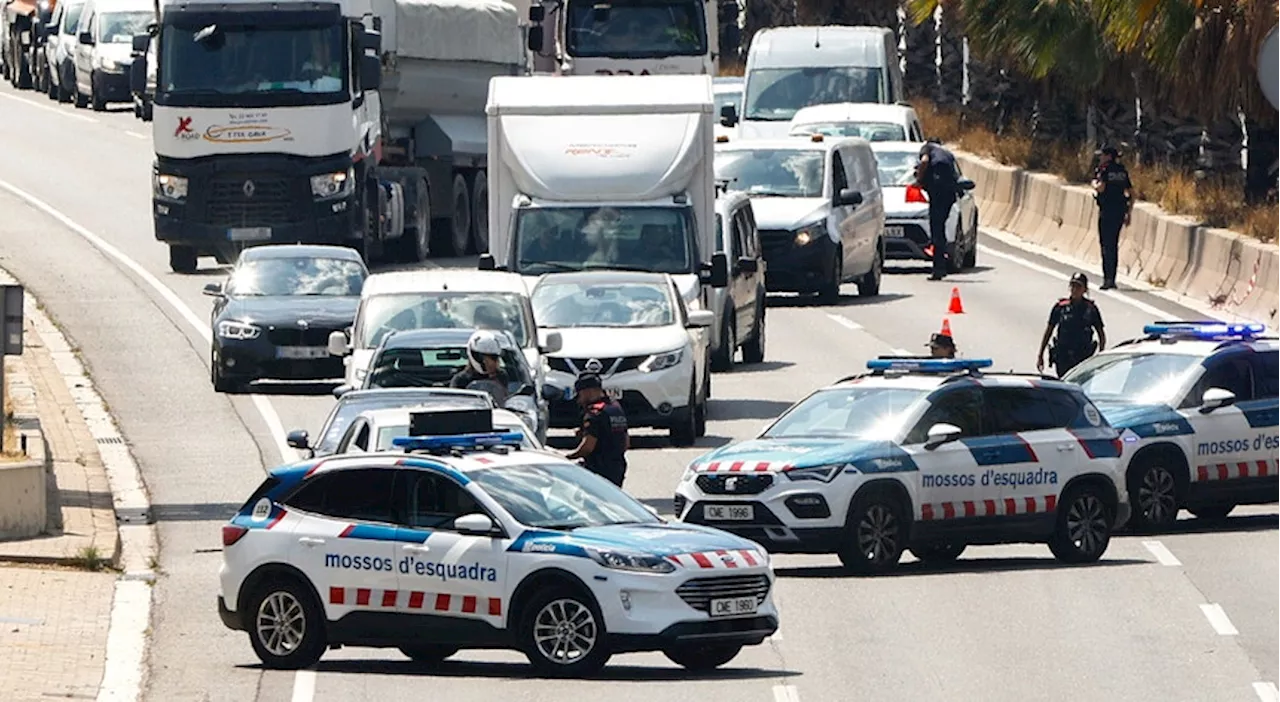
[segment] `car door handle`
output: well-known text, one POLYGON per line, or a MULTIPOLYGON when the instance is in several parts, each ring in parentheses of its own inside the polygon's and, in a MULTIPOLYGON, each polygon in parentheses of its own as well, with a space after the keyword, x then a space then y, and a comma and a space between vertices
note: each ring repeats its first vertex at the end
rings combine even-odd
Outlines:
POLYGON ((431 551, 430 547, 425 544, 406 544, 401 547, 403 551, 424 553, 431 551))
POLYGON ((325 539, 313 537, 299 537, 299 543, 307 546, 312 547, 326 543, 325 539))
POLYGON ((1057 444, 1057 450, 1061 452, 1068 452, 1075 451, 1076 448, 1074 444, 1057 444))

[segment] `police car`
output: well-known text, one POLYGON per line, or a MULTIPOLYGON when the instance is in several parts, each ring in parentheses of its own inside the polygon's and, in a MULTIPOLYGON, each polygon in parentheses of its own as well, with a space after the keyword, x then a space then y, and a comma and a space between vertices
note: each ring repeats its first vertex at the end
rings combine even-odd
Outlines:
POLYGON ((1126 459, 1126 486, 1134 512, 1133 525, 1148 528, 1165 528, 1174 522, 1181 507, 1206 520, 1223 518, 1238 504, 1276 503, 1279 442, 1277 431, 1280 344, 1275 337, 1264 337, 1265 326, 1253 324, 1211 322, 1163 322, 1146 325, 1143 337, 1126 341, 1081 363, 1063 378, 1081 385, 1112 425, 1122 430, 1126 459))
MULTIPOLYGON (((394 647, 421 664, 437 663, 461 649, 506 648, 522 651, 541 674, 576 677, 597 671, 616 653, 661 650, 674 662, 692 670, 712 669, 732 660, 743 646, 759 644, 776 631, 779 619, 771 597, 774 579, 767 552, 752 541, 715 529, 665 521, 614 485, 553 454, 519 450, 521 433, 493 433, 488 418, 480 417, 483 432, 427 437, 404 437, 396 441, 406 451, 334 456, 276 468, 222 530, 223 550, 218 607, 225 626, 247 632, 255 653, 268 668, 299 669, 315 664, 327 647, 353 646, 394 647)), ((488 410, 458 410, 462 425, 488 410)))
POLYGON ((1129 510, 1119 466, 1120 437, 1077 386, 1036 375, 983 374, 992 361, 884 357, 868 362, 869 373, 845 379, 817 391, 793 406, 754 440, 724 447, 695 460, 684 473, 674 499, 676 515, 685 522, 713 525, 752 538, 775 552, 836 553, 849 570, 874 573, 893 568, 906 548, 923 561, 955 560, 969 543, 1047 542, 1056 557, 1067 562, 1093 562, 1105 552, 1113 529, 1126 522, 1129 510))

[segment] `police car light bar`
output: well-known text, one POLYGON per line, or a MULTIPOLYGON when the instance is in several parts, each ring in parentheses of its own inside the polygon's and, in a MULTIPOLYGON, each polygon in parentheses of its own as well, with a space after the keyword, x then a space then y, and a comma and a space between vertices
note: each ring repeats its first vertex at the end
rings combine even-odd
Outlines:
POLYGON ((392 440, 393 445, 406 451, 480 450, 496 446, 520 446, 524 439, 523 432, 500 432, 480 434, 468 434, 437 436, 419 436, 399 437, 392 440))
POLYGON ((1266 328, 1261 324, 1249 324, 1227 323, 1212 321, 1182 321, 1180 322, 1158 322, 1146 325, 1143 330, 1144 334, 1155 336, 1177 336, 1207 340, 1217 340, 1229 338, 1250 338, 1264 333, 1266 328))
POLYGON ((888 370, 900 371, 934 373, 950 373, 977 370, 992 367, 993 361, 989 359, 944 359, 922 358, 883 357, 867 361, 867 368, 871 370, 890 371, 888 370))

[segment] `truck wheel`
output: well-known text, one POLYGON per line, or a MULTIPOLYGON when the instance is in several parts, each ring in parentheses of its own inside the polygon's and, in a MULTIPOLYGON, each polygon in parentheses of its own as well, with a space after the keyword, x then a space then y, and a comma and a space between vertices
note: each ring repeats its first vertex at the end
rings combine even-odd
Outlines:
POLYGON ((73 97, 74 107, 82 109, 89 105, 89 99, 80 92, 78 82, 73 85, 73 97))
POLYGON ((454 257, 467 255, 471 238, 471 209, 472 205, 467 182, 464 176, 460 173, 455 175, 452 188, 453 194, 453 205, 451 239, 454 257))
POLYGON ((430 254, 431 234, 431 219, 429 185, 425 178, 419 178, 415 188, 416 214, 413 225, 407 225, 400 239, 396 244, 398 248, 398 257, 402 262, 411 263, 426 261, 430 254))
POLYGON ((47 95, 50 100, 60 101, 60 90, 53 80, 52 76, 53 68, 51 67, 46 70, 45 86, 47 95))
POLYGON ((196 250, 192 247, 187 246, 171 245, 169 248, 169 264, 172 272, 185 274, 194 273, 198 266, 198 259, 196 250))
POLYGON ((489 251, 488 193, 487 174, 485 170, 480 170, 475 173, 471 194, 472 210, 471 214, 475 248, 477 253, 484 253, 489 251))

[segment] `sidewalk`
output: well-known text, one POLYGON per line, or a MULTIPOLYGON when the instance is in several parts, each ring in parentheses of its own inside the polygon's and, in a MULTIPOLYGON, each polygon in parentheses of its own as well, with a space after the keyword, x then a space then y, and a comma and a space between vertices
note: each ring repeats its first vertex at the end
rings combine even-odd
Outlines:
POLYGON ((96 444, 47 345, 27 319, 24 355, 4 358, 8 404, 4 411, 13 413, 21 431, 27 435, 28 452, 33 458, 44 457, 48 472, 48 520, 45 534, 31 539, 0 542, 0 672, 0 696, 8 702, 60 699, 97 699, 102 681, 121 544, 106 471, 96 444))

